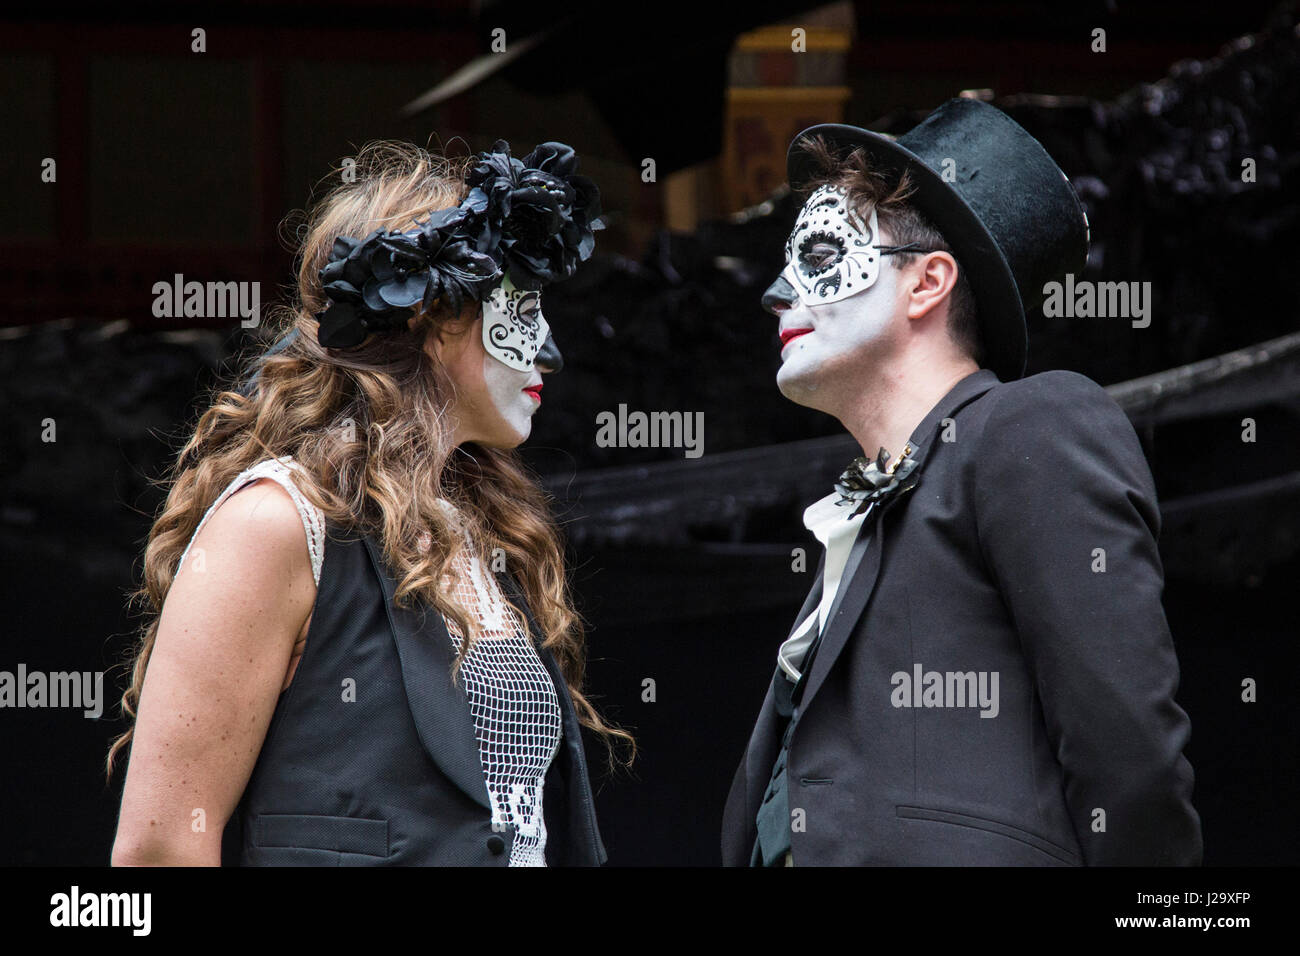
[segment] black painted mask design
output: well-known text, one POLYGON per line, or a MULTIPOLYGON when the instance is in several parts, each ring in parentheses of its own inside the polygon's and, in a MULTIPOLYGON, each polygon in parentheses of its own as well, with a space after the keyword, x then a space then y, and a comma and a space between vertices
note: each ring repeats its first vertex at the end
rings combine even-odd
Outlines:
POLYGON ((879 232, 876 211, 873 207, 865 224, 850 212, 845 191, 826 184, 812 193, 805 204, 786 243, 786 265, 782 275, 806 303, 812 305, 835 302, 862 291, 874 284, 880 273, 880 249, 877 245, 879 232))
POLYGON ((538 353, 543 347, 550 333, 549 326, 542 313, 540 291, 517 289, 507 275, 503 282, 484 300, 482 334, 484 347, 489 354, 506 365, 520 371, 532 371, 538 353))

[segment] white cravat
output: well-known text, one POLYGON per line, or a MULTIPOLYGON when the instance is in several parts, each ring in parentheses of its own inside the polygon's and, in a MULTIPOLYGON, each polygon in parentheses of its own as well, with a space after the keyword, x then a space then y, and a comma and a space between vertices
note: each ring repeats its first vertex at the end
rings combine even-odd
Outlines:
POLYGON ((837 491, 832 493, 808 506, 804 513, 804 523, 826 550, 826 559, 823 572, 823 591, 819 607, 796 627, 794 632, 781 646, 778 652, 778 665, 796 683, 800 677, 799 667, 809 646, 824 627, 836 597, 847 561, 858 532, 866 516, 866 512, 855 517, 848 517, 853 507, 849 505, 839 506, 835 503, 841 498, 837 491))

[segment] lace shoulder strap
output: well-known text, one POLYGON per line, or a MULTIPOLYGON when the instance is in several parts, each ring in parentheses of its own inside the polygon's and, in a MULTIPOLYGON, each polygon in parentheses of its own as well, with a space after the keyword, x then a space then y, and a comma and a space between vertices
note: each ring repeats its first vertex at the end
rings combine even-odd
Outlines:
POLYGON ((272 479, 282 486, 294 501, 304 525, 314 581, 319 587, 325 547, 326 525, 324 514, 305 497, 294 482, 294 470, 301 468, 289 455, 276 459, 265 459, 245 470, 233 479, 209 508, 197 527, 177 567, 178 574, 194 540, 214 512, 226 499, 251 482, 264 478, 272 479))

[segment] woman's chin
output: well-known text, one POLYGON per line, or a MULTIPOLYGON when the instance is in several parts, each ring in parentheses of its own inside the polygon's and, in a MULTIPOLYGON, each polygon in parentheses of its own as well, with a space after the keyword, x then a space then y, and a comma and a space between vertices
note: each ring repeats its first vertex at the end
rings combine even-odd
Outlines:
POLYGON ((505 423, 490 436, 479 439, 478 444, 490 447, 508 450, 517 447, 527 440, 531 432, 531 418, 519 423, 505 423))

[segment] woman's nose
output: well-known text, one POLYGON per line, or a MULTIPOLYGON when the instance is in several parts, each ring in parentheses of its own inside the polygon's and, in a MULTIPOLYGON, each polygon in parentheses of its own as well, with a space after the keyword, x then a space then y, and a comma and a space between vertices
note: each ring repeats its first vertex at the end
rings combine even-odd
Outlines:
POLYGON ((535 361, 536 366, 544 373, 557 372, 563 368, 563 359, 552 335, 548 333, 547 337, 537 355, 535 361))
POLYGON ((791 284, 781 275, 770 285, 763 295, 761 301, 762 307, 771 314, 779 316, 781 311, 793 307, 794 302, 798 300, 798 294, 791 284))

